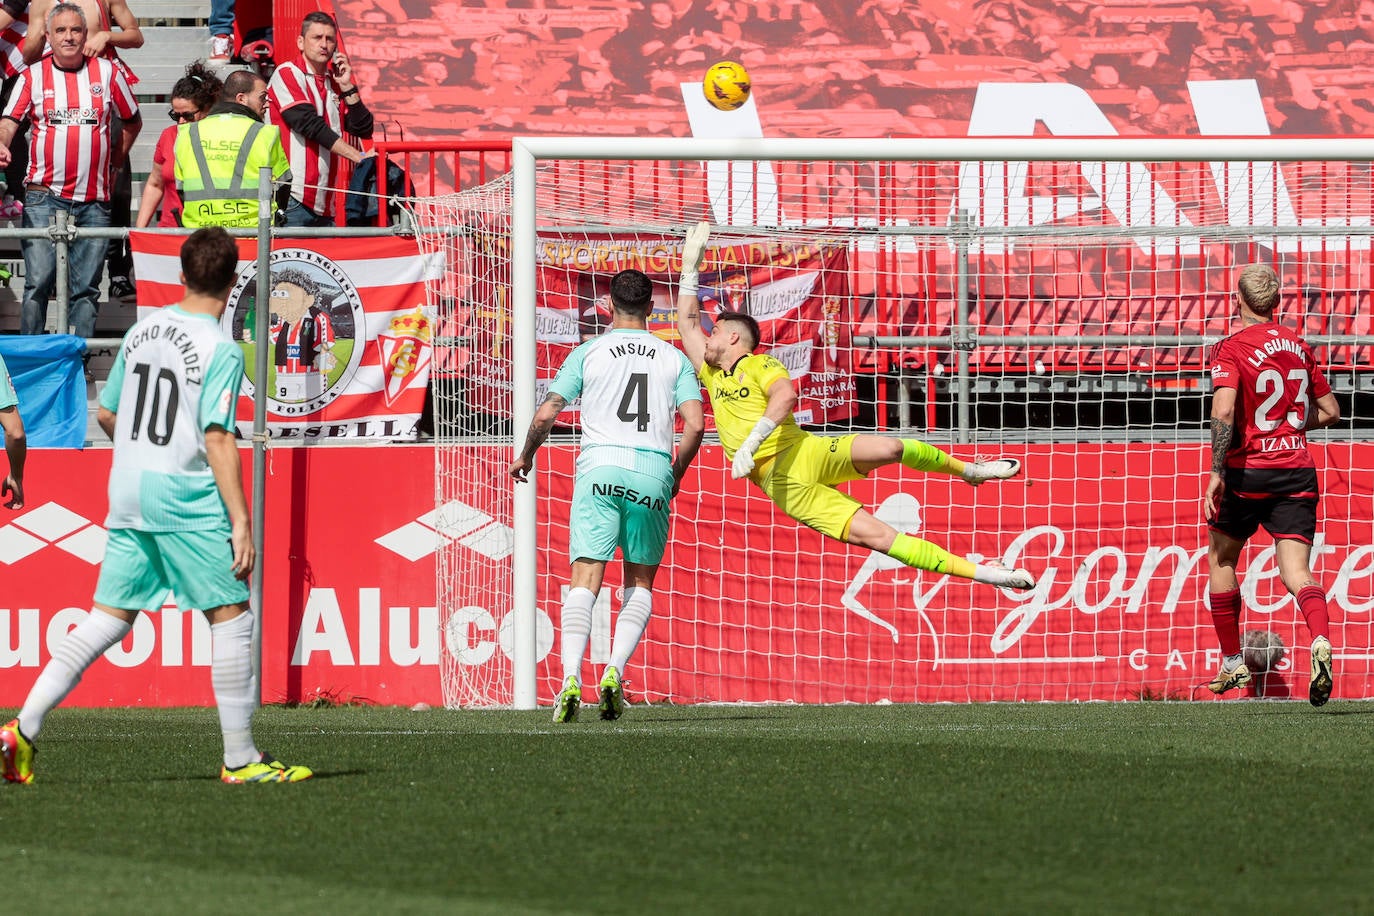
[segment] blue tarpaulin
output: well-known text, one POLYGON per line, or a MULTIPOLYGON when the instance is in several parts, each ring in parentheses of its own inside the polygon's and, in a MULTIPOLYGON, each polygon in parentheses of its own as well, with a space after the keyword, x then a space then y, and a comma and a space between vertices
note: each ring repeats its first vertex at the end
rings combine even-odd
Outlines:
POLYGON ((87 422, 86 387, 82 357, 86 350, 84 338, 73 335, 0 335, 0 356, 4 359, 16 391, 28 445, 32 448, 55 447, 82 448, 86 442, 87 422))

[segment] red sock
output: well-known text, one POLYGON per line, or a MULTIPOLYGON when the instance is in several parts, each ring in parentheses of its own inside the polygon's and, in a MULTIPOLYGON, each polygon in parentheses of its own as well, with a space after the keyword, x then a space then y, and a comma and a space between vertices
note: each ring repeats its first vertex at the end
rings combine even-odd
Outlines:
POLYGON ((1323 588, 1318 585, 1309 585, 1299 590, 1296 596, 1297 603, 1313 639, 1319 636, 1328 637, 1329 622, 1327 596, 1323 588))
POLYGON ((1239 618, 1241 607, 1241 594, 1238 588, 1225 592, 1209 592, 1208 597, 1213 622, 1223 655, 1229 656, 1241 653, 1239 625, 1239 618))

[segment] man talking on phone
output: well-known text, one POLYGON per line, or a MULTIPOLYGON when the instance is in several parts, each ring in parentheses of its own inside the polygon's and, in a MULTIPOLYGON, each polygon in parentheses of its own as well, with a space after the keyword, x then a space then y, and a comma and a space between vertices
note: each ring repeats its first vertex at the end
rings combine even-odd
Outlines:
POLYGON ((374 117, 361 100, 348 59, 338 50, 337 24, 330 15, 316 10, 303 17, 298 44, 301 54, 296 60, 277 67, 269 86, 269 114, 271 123, 280 128, 292 175, 291 199, 287 205, 282 225, 290 227, 314 227, 334 225, 335 190, 348 186, 343 173, 343 159, 356 164, 373 152, 364 152, 343 139, 344 134, 364 139, 373 137, 374 117))

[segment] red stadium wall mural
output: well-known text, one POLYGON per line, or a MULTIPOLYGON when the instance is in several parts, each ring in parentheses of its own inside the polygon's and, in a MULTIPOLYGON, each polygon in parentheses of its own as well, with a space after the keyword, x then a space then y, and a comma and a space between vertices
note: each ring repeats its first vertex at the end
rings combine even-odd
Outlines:
POLYGON ((688 136, 692 131, 678 86, 698 80, 711 61, 740 59, 751 72, 759 121, 766 136, 951 136, 1030 133, 1151 135, 1260 134, 1347 136, 1367 133, 1374 116, 1374 5, 1365 0, 1333 2, 1266 0, 1246 4, 1160 0, 1060 3, 1037 0, 862 0, 858 4, 832 0, 546 0, 537 4, 510 0, 336 0, 345 47, 354 59, 356 77, 393 140, 402 131, 408 139, 576 134, 688 136), (1038 104, 987 107, 996 84, 1026 86, 1038 104), (1253 97, 1259 107, 1233 103, 1253 97))
MULTIPOLYGON (((1217 666, 1215 639, 1202 599, 1205 582, 1204 532, 1199 513, 1204 448, 1194 445, 1033 445, 1015 453, 1026 462, 1026 479, 972 490, 939 478, 883 472, 848 489, 880 515, 957 551, 1003 558, 1041 576, 1033 591, 1011 594, 892 567, 871 553, 847 549, 789 521, 745 481, 731 481, 719 448, 706 448, 676 505, 674 527, 646 640, 628 670, 634 700, 831 702, 1128 699, 1139 695, 1195 696, 1217 666), (1074 488, 1050 487, 1070 466, 1076 471, 1074 488)), ((441 635, 434 585, 433 450, 415 446, 273 449, 269 457, 263 688, 266 701, 307 700, 320 693, 390 704, 439 703, 439 655, 464 639, 493 641, 490 631, 441 635)), ((55 644, 89 606, 102 549, 108 450, 41 452, 30 465, 28 508, 0 518, 0 704, 18 706, 55 644)), ((1325 494, 1315 570, 1331 596, 1338 698, 1373 696, 1374 547, 1368 542, 1374 504, 1374 445, 1317 448, 1325 494)), ((69 701, 77 706, 210 704, 208 634, 197 614, 166 608, 144 616, 129 638, 92 667, 69 701)), ((1307 632, 1278 580, 1272 550, 1263 535, 1245 556, 1244 627, 1275 631, 1290 650, 1282 668, 1265 678, 1265 695, 1305 697, 1307 632)), ((556 642, 551 638, 567 573, 565 516, 555 507, 539 530, 540 698, 548 704, 556 687, 556 642)), ((545 506, 567 505, 574 453, 570 446, 550 446, 542 452, 538 482, 545 506)), ((612 577, 599 615, 618 606, 612 577)), ((490 611, 500 624, 507 598, 492 595, 490 611)))

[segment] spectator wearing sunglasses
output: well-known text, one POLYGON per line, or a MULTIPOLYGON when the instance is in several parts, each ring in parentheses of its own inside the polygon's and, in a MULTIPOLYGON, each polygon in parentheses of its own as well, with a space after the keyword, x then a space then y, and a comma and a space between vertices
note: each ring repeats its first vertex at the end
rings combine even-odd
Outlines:
POLYGON ((175 184, 173 148, 181 124, 201 120, 218 100, 223 85, 218 76, 201 60, 187 66, 185 74, 172 87, 168 115, 174 123, 163 130, 157 143, 153 157, 154 167, 145 183, 135 226, 142 229, 155 225, 160 228, 181 227, 182 203, 175 184))

